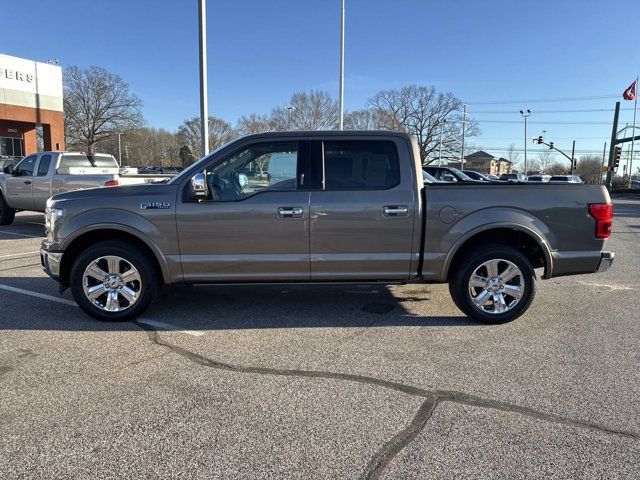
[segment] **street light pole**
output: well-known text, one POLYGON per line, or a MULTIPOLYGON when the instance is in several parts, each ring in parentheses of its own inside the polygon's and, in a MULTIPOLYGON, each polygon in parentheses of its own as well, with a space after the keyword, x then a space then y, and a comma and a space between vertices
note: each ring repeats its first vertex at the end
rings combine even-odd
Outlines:
POLYGON ((340 49, 340 63, 339 86, 339 107, 340 111, 339 120, 339 130, 343 130, 344 126, 344 56, 345 34, 345 0, 342 0, 341 5, 341 26, 340 49))
POLYGON ((524 175, 527 175, 528 170, 527 157, 527 140, 528 136, 527 131, 527 121, 528 117, 531 113, 530 109, 525 110, 520 110, 520 113, 524 119, 524 170, 524 175))
POLYGON ((198 0, 199 41, 200 96, 200 123, 201 143, 202 157, 206 156, 209 152, 208 143, 208 101, 207 78, 207 63, 206 40, 206 0, 198 0))
POLYGON ((287 105, 289 106, 285 106, 285 108, 288 112, 287 121, 287 130, 291 130, 291 116, 293 111, 296 110, 296 107, 291 105, 287 105))

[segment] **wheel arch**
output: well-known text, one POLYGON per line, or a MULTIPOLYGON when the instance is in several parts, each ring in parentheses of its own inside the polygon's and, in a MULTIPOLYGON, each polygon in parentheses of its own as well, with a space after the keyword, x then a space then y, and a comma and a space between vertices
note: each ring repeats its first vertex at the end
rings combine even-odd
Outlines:
POLYGON ((475 247, 491 243, 507 245, 523 253, 535 268, 544 267, 543 279, 550 278, 553 270, 553 259, 549 245, 543 237, 536 231, 524 225, 508 223, 485 225, 473 229, 455 243, 446 256, 443 268, 442 277, 448 280, 457 262, 464 257, 464 253, 475 247))
POLYGON ((60 283, 65 287, 69 285, 71 269, 78 255, 92 245, 107 240, 119 240, 134 245, 147 254, 154 267, 166 284, 169 277, 168 267, 164 258, 157 246, 140 234, 129 229, 125 229, 121 225, 117 226, 102 226, 82 231, 72 238, 66 240, 64 246, 64 252, 60 267, 60 283))

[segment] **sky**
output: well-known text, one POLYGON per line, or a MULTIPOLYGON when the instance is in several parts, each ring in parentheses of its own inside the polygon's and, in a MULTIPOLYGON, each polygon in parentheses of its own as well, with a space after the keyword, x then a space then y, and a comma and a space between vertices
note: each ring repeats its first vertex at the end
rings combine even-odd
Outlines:
MULTIPOLYGON (((524 149, 524 129, 519 110, 529 108, 529 154, 535 157, 538 148, 530 140, 541 132, 558 147, 570 151, 573 138, 578 153, 602 152, 605 141, 609 141, 615 101, 622 101, 621 124, 632 123, 633 102, 623 102, 621 94, 640 72, 640 5, 634 0, 601 1, 597 0, 346 0, 345 110, 361 109, 376 92, 412 84, 434 85, 439 91, 450 92, 469 104, 469 113, 478 123, 482 135, 466 140, 469 144, 503 156, 510 143, 524 149)), ((42 61, 57 58, 61 65, 100 66, 121 76, 143 101, 143 113, 149 126, 175 130, 182 121, 199 113, 197 0, 22 0, 3 3, 0 53, 42 61)), ((242 114, 267 113, 276 105, 285 105, 292 92, 321 88, 338 97, 340 0, 207 0, 209 113, 234 123, 242 114)))

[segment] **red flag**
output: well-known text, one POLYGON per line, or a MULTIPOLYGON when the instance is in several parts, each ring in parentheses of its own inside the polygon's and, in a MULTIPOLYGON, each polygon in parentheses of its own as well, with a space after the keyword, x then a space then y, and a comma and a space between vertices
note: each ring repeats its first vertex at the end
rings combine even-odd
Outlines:
POLYGON ((634 100, 636 99, 637 91, 637 81, 636 79, 623 93, 623 98, 626 100, 634 100))

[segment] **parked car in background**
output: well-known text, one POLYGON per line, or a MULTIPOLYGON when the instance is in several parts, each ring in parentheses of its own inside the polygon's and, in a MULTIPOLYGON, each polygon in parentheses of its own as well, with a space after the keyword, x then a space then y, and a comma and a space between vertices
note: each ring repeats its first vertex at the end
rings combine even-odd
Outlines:
POLYGON ((640 180, 631 180, 631 188, 636 189, 640 189, 640 180))
POLYGON ((491 179, 487 174, 485 174, 471 170, 462 170, 462 172, 474 180, 485 181, 495 181, 499 180, 497 176, 495 179, 491 179))
POLYGON ((551 175, 529 175, 527 181, 532 182, 547 182, 551 179, 551 175))
POLYGON ((429 183, 442 183, 442 181, 438 180, 434 177, 428 173, 426 171, 422 170, 423 181, 429 183))
POLYGON ((549 182, 554 183, 567 183, 582 184, 583 182, 579 176, 575 175, 555 175, 550 177, 549 182))
POLYGON ((498 181, 500 180, 499 177, 493 174, 485 174, 486 176, 489 180, 498 181))
POLYGON ((499 179, 503 181, 518 182, 526 182, 527 180, 527 176, 521 173, 507 173, 509 174, 504 174, 500 175, 499 179))
POLYGON ((46 236, 41 246, 41 261, 46 272, 71 291, 81 310, 100 320, 121 321, 140 317, 163 285, 214 283, 294 283, 337 282, 425 283, 447 282, 455 303, 466 315, 485 323, 505 323, 518 317, 529 308, 535 293, 536 268, 545 269, 542 278, 606 270, 615 256, 606 248, 614 214, 608 192, 603 186, 580 185, 570 190, 561 185, 470 181, 424 184, 416 138, 394 132, 274 132, 240 138, 213 152, 167 183, 85 190, 54 195, 47 203, 46 236), (273 184, 250 177, 248 187, 241 187, 238 175, 254 170, 285 154, 287 167, 275 169, 292 177, 273 184))
POLYGON ((452 167, 447 167, 427 166, 423 168, 425 171, 438 180, 445 182, 478 182, 478 180, 475 180, 468 176, 460 170, 452 167))
POLYGON ((107 186, 149 183, 166 180, 172 176, 158 177, 139 175, 121 175, 121 167, 112 155, 104 154, 89 154, 78 152, 45 151, 28 156, 12 167, 5 167, 0 177, 0 225, 7 225, 13 222, 16 211, 23 210, 45 212, 47 199, 58 193, 107 186))

